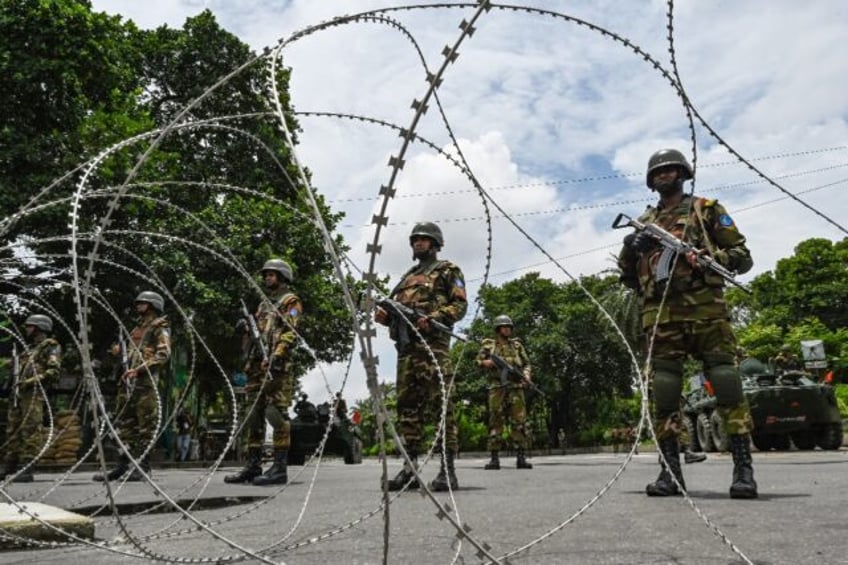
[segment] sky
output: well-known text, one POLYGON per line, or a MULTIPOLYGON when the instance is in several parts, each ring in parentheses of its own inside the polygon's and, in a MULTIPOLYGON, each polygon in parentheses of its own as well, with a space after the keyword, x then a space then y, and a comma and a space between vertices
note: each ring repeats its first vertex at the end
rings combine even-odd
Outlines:
MULTIPOLYGON (((566 275, 493 208, 490 283, 499 284, 533 271, 558 281, 611 269, 623 233, 609 228, 620 211, 636 218, 655 199, 643 183, 647 159, 655 150, 674 146, 692 159, 693 147, 686 112, 675 90, 643 57, 598 32, 552 16, 493 9, 479 17, 473 35, 462 43, 438 90, 445 115, 476 178, 511 218, 566 269, 566 275)), ((848 36, 848 6, 841 0, 799 3, 785 0, 675 2, 673 16, 673 50, 683 88, 693 107, 722 140, 771 179, 821 213, 814 213, 766 182, 741 163, 700 124, 695 127, 697 158, 695 193, 724 203, 748 241, 756 266, 742 281, 774 268, 800 241, 813 237, 841 240, 848 225, 848 58, 844 57, 844 38, 848 36)), ((473 5, 446 9, 413 9, 385 13, 401 25, 370 21, 331 27, 289 43, 283 51, 283 63, 292 69, 290 95, 297 112, 335 112, 366 116, 408 127, 413 117, 412 102, 423 97, 428 84, 416 44, 431 71, 442 66, 442 49, 458 40, 461 22, 474 16, 473 5)), ((390 202, 376 271, 395 280, 412 264, 407 236, 415 221, 432 220, 442 226, 446 242, 441 256, 461 266, 473 299, 484 275, 489 237, 480 198, 452 163, 422 144, 414 143, 397 182, 397 197, 390 202)), ((401 141, 396 132, 376 125, 333 118, 300 116, 298 159, 312 171, 314 188, 346 215, 340 228, 358 268, 368 268, 366 246, 375 235, 371 223, 380 187, 390 179, 389 158, 399 151, 401 141)), ((181 27, 185 19, 209 8, 222 26, 258 52, 303 29, 341 15, 406 4, 366 0, 220 1, 176 0, 93 0, 93 9, 123 16, 144 28, 181 27)), ((522 3, 584 20, 627 39, 671 70, 666 1, 547 1, 522 3)), ((343 367, 327 365, 303 378, 302 386, 312 399, 323 399, 341 386, 343 367)), ((417 129, 421 136, 454 154, 444 125, 433 101, 417 129)), ((393 380, 395 353, 382 332, 378 340, 380 380, 393 380)), ((367 397, 363 369, 355 365, 343 393, 348 400, 367 397)), ((470 324, 474 306, 458 328, 470 324)))

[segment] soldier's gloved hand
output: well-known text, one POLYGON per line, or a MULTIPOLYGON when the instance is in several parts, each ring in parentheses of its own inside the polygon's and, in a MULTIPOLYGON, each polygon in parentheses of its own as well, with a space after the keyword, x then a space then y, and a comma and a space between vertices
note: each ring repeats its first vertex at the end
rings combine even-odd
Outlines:
POLYGON ((496 367, 495 362, 488 358, 481 361, 481 366, 485 368, 492 369, 496 367))
POLYGON ((389 324, 389 314, 382 308, 378 306, 375 310, 374 317, 375 322, 385 326, 389 324))
POLYGON ((633 233, 625 237, 625 244, 626 244, 639 253, 646 253, 651 251, 657 247, 658 243, 651 235, 644 231, 633 233))

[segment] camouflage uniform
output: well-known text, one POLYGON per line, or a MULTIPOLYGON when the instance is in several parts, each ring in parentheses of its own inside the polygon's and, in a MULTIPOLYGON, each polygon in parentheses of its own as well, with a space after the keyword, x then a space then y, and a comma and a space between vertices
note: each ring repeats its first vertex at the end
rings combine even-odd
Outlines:
POLYGON ((43 408, 43 397, 38 385, 39 381, 43 387, 55 384, 58 379, 61 362, 61 347, 55 339, 48 336, 22 354, 19 361, 20 365, 17 406, 13 406, 12 395, 14 391, 10 391, 10 397, 7 418, 7 441, 5 459, 7 472, 11 472, 21 464, 27 463, 35 458, 43 446, 42 428, 43 408))
POLYGON ((266 373, 261 365, 262 353, 254 348, 253 354, 245 366, 245 372, 248 376, 247 390, 248 394, 248 407, 253 404, 253 399, 259 394, 254 410, 247 416, 248 450, 261 450, 265 435, 265 421, 267 417, 274 430, 273 435, 273 447, 275 451, 285 451, 289 449, 291 428, 288 412, 291 405, 294 386, 294 379, 289 352, 290 348, 296 343, 297 338, 295 330, 303 312, 303 307, 298 297, 283 287, 269 294, 268 299, 260 304, 256 312, 257 325, 263 340, 272 350, 269 356, 270 380, 266 382, 266 373))
POLYGON ((149 319, 142 319, 138 326, 131 331, 128 352, 128 370, 137 370, 137 375, 131 384, 120 383, 117 398, 117 408, 120 415, 119 428, 119 437, 126 444, 132 455, 138 457, 147 449, 157 433, 157 407, 158 383, 161 370, 168 362, 171 350, 169 324, 165 317, 154 317, 149 319))
MULTIPOLYGON (((526 418, 525 394, 523 384, 510 380, 505 384, 501 383, 500 370, 496 368, 486 370, 488 380, 489 436, 487 445, 488 451, 497 451, 503 448, 503 436, 507 412, 510 424, 510 438, 515 449, 529 449, 528 435, 525 426, 526 418)), ((497 339, 484 339, 476 360, 478 366, 493 353, 503 359, 509 364, 528 375, 530 370, 530 361, 522 342, 515 337, 507 340, 497 339)))
MULTIPOLYGON (((703 363, 705 375, 715 393, 718 412, 728 433, 734 464, 730 494, 731 498, 756 498, 758 489, 753 478, 750 437, 753 426, 749 408, 745 399, 735 358, 737 346, 723 292, 725 280, 710 270, 692 267, 685 256, 673 257, 671 277, 662 282, 658 282, 658 271, 665 248, 659 245, 647 231, 628 235, 618 258, 622 282, 642 295, 642 324, 646 334, 646 346, 652 348, 652 386, 656 434, 661 455, 661 472, 656 481, 645 486, 648 496, 670 496, 680 494, 680 490, 672 478, 685 489, 679 458, 680 451, 679 436, 682 424, 679 404, 682 387, 683 363, 689 355, 703 363)), ((646 184, 661 195, 658 205, 647 209, 638 220, 644 224, 654 224, 709 255, 729 270, 744 273, 752 267, 753 263, 744 238, 727 212, 717 201, 683 194, 683 181, 693 178, 693 171, 681 152, 665 148, 652 155, 648 162, 646 184)))
MULTIPOLYGON (((423 446, 425 422, 436 424, 440 421, 442 405, 442 389, 438 372, 440 367, 446 389, 452 377, 452 369, 449 357, 450 336, 431 327, 430 332, 421 332, 427 344, 421 342, 410 328, 410 343, 398 352, 397 370, 398 420, 398 431, 404 440, 407 449, 415 453, 420 453, 423 446), (434 364, 427 346, 438 363, 438 367, 434 364)), ((426 266, 416 266, 405 273, 400 283, 389 297, 404 305, 413 308, 433 319, 450 327, 465 315, 467 308, 466 292, 463 274, 458 266, 448 261, 436 260, 426 266)), ((452 389, 448 390, 445 438, 446 449, 454 454, 458 448, 454 393, 452 389)))
MULTIPOLYGON (((729 435, 740 435, 752 432, 752 421, 735 365, 736 339, 729 321, 729 312, 723 294, 724 279, 713 273, 693 270, 683 258, 676 261, 666 300, 660 311, 660 305, 664 289, 656 280, 656 267, 663 249, 659 247, 648 253, 639 255, 629 246, 624 246, 618 260, 623 280, 637 281, 642 297, 642 324, 648 340, 655 323, 659 321, 653 344, 653 362, 656 427, 658 439, 677 436, 680 432, 678 408, 682 385, 683 362, 688 354, 703 362, 706 375, 715 389, 719 410, 729 435)), ((677 206, 670 210, 649 207, 638 221, 657 224, 679 238, 685 233, 686 240, 698 248, 711 250, 714 257, 731 268, 747 271, 752 263, 745 239, 723 207, 716 201, 685 195, 677 206)))
POLYGON ((799 371, 804 369, 801 362, 793 353, 783 350, 778 353, 778 355, 771 359, 771 363, 774 373, 779 375, 785 372, 792 371, 799 371))

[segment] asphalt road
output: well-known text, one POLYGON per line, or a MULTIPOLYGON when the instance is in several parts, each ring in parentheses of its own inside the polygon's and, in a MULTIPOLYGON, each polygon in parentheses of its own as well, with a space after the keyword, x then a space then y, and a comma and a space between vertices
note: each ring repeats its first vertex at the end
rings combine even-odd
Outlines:
MULTIPOLYGON (((644 496, 644 485, 654 479, 658 469, 653 452, 635 456, 612 487, 576 519, 562 525, 589 503, 622 466, 624 455, 604 454, 533 457, 534 469, 517 471, 511 458, 500 471, 483 471, 484 458, 462 458, 457 461, 460 486, 451 504, 448 493, 436 493, 435 500, 458 510, 458 522, 477 545, 485 548, 482 558, 471 539, 460 539, 452 522, 440 517, 436 501, 417 493, 404 493, 391 504, 388 519, 381 509, 380 464, 375 459, 347 467, 338 459, 323 461, 316 475, 314 466, 290 468, 290 484, 284 488, 226 485, 222 483, 223 469, 210 478, 202 469, 172 469, 153 472, 158 485, 169 497, 189 502, 203 491, 192 517, 209 522, 217 537, 177 512, 139 513, 163 498, 146 483, 128 483, 114 495, 121 511, 120 524, 108 510, 97 518, 96 537, 118 552, 143 553, 126 535, 132 536, 150 559, 184 562, 225 562, 229 556, 255 564, 260 553, 271 562, 314 565, 382 563, 385 550, 391 564, 483 563, 487 554, 512 564, 716 564, 744 563, 745 559, 731 549, 730 543, 755 564, 848 564, 848 450, 754 454, 760 497, 755 500, 731 500, 727 495, 732 465, 729 455, 711 455, 707 462, 683 467, 694 508, 682 497, 659 499, 644 496), (526 546, 522 551, 503 560, 504 556, 526 546), (697 512, 701 513, 713 524, 709 527, 697 512), (242 549, 255 553, 245 559, 242 549)), ((86 546, 0 552, 0 564, 138 563, 138 557, 86 546)), ((89 481, 89 474, 73 475, 41 501, 90 514, 107 500, 103 487, 89 481)), ((10 495, 38 501, 54 483, 55 475, 38 475, 36 484, 11 486, 10 495)), ((437 469, 431 462, 422 475, 431 480, 437 469)), ((389 460, 390 475, 399 470, 400 460, 389 460)))

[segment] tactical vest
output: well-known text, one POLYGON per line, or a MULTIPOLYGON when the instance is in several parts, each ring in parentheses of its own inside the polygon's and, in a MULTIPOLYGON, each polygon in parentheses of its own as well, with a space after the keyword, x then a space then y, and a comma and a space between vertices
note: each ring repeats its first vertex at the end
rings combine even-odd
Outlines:
MULTIPOLYGON (((159 346, 160 331, 165 331, 170 326, 165 316, 153 319, 149 324, 137 326, 131 331, 130 336, 131 341, 134 347, 129 348, 129 364, 130 368, 135 368, 148 363, 154 360, 159 346)), ((150 371, 154 374, 158 369, 158 365, 148 366, 150 371)))
MULTIPOLYGON (((34 376, 37 376, 42 379, 46 378, 51 381, 58 377, 58 374, 54 375, 48 374, 50 368, 48 364, 51 355, 61 356, 61 349, 58 342, 53 338, 45 338, 26 353, 22 354, 20 360, 21 365, 21 370, 19 378, 21 382, 34 376)), ((42 382, 42 385, 53 384, 52 382, 42 382)))
MULTIPOLYGON (((449 261, 437 260, 421 271, 420 266, 416 266, 407 271, 391 292, 389 297, 404 305, 413 308, 427 315, 431 314, 449 302, 449 295, 450 289, 445 286, 443 274, 453 266, 449 261)), ((436 345, 445 348, 449 347, 450 335, 432 329, 425 337, 431 346, 436 345)), ((393 324, 390 329, 390 338, 397 341, 398 325, 393 324)), ((414 332, 410 332, 410 338, 414 344, 416 338, 414 332)))
MULTIPOLYGON (((722 291, 724 280, 712 272, 692 269, 684 257, 679 256, 673 265, 670 280, 662 284, 657 284, 657 269, 665 248, 659 246, 651 252, 640 256, 637 265, 637 272, 644 299, 643 328, 652 325, 657 317, 659 304, 665 291, 665 285, 670 285, 660 322, 720 318, 726 318, 728 314, 722 291)), ((700 249, 711 249, 715 247, 704 227, 711 224, 712 207, 716 201, 685 195, 677 206, 670 210, 663 211, 651 206, 640 216, 639 221, 647 224, 652 223, 661 227, 676 237, 700 249)))

